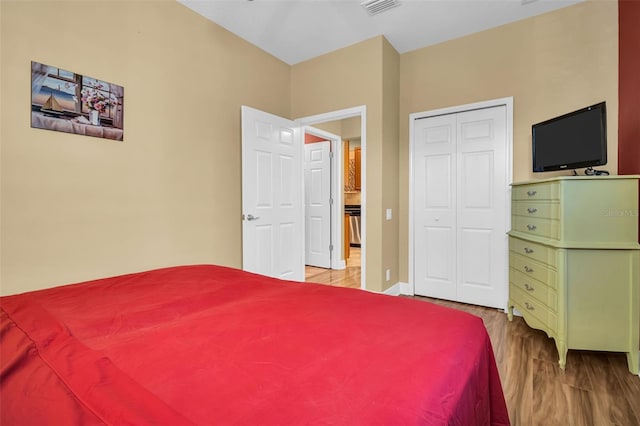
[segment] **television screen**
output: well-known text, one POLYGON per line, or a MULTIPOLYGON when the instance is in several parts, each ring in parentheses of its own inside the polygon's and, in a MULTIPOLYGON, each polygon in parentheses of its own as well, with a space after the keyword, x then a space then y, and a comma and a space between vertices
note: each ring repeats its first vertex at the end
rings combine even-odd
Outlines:
POLYGON ((531 126, 532 127, 533 171, 539 172, 589 167, 603 165, 607 163, 606 144, 606 108, 605 101, 531 126))

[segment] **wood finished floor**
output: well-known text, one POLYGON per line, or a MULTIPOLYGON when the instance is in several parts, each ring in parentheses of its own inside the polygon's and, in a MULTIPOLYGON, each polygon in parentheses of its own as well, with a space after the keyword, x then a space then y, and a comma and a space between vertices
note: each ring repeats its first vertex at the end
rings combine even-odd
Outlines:
MULTIPOLYGON (((471 313, 482 318, 492 342, 512 425, 519 426, 640 426, 640 377, 629 373, 625 354, 569 350, 566 369, 562 371, 557 364, 558 357, 554 341, 543 332, 529 328, 521 317, 516 317, 510 323, 505 313, 500 310, 416 296, 415 299, 440 304, 471 313)), ((360 287, 360 267, 353 258, 345 271, 335 271, 307 267, 307 280, 337 286, 360 287)))
POLYGON ((305 281, 344 287, 361 288, 361 270, 360 265, 361 259, 360 248, 355 247, 351 247, 350 252, 350 256, 346 263, 346 268, 342 270, 336 270, 320 268, 310 266, 306 266, 305 275, 305 281))

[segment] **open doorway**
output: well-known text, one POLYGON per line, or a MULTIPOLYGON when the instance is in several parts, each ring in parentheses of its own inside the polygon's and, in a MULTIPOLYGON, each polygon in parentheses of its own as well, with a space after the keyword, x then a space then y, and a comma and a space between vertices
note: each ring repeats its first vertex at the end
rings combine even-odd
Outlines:
POLYGON ((362 106, 303 118, 295 120, 300 124, 314 127, 305 129, 312 133, 316 130, 315 135, 321 137, 323 132, 340 136, 339 145, 333 139, 331 148, 333 160, 332 181, 332 196, 331 233, 332 257, 331 268, 320 268, 313 266, 306 266, 305 277, 307 281, 347 287, 365 288, 366 240, 366 216, 365 212, 366 192, 366 107, 362 106), (358 165, 356 171, 356 160, 358 165), (358 178, 356 183, 356 173, 358 178))
POLYGON ((305 127, 305 281, 344 287, 361 288, 361 244, 360 231, 361 225, 360 118, 348 119, 357 121, 357 131, 345 132, 343 125, 343 134, 348 134, 348 139, 313 127, 305 127), (340 232, 338 224, 343 226, 340 232), (335 235, 330 235, 333 230, 335 235))

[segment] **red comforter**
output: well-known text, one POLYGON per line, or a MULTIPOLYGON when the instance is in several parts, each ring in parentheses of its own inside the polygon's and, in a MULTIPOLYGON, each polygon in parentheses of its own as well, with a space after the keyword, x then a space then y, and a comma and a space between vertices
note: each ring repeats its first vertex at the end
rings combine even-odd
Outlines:
POLYGON ((226 425, 230 424, 263 425, 410 425, 503 425, 510 424, 489 338, 481 320, 471 315, 421 301, 321 285, 281 281, 218 266, 186 266, 139 273, 0 298, 1 353, 0 425, 130 424, 135 425, 226 425))

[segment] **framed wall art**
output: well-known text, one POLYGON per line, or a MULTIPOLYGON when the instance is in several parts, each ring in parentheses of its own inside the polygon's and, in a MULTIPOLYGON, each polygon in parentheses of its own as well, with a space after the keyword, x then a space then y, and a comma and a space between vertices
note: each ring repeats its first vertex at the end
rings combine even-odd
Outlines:
POLYGON ((121 141, 124 139, 123 115, 124 107, 124 88, 118 85, 53 66, 31 61, 31 80, 32 84, 31 105, 31 127, 36 128, 84 135, 121 141))

